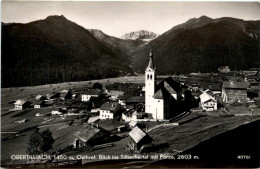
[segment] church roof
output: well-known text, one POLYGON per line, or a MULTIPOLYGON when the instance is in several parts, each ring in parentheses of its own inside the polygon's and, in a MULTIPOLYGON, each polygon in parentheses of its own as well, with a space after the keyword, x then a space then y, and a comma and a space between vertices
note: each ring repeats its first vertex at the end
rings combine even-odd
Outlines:
POLYGON ((173 95, 171 94, 176 94, 180 92, 181 90, 180 84, 173 79, 172 77, 170 77, 163 79, 156 87, 156 91, 154 95, 153 96, 154 98, 159 99, 163 99, 167 97, 173 95))

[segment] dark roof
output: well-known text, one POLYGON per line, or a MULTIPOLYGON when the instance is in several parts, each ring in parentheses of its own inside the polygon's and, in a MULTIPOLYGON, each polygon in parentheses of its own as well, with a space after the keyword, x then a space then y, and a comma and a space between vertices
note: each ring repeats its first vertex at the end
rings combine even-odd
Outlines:
POLYGON ((86 90, 82 92, 82 94, 87 95, 100 95, 101 94, 101 90, 97 89, 88 89, 90 90, 86 90))
POLYGON ((224 81, 223 84, 222 88, 223 86, 223 88, 238 89, 247 89, 248 88, 248 84, 245 82, 238 82, 228 81, 224 81))
POLYGON ((102 104, 100 108, 100 110, 108 110, 113 112, 114 111, 119 108, 120 104, 119 106, 119 103, 115 102, 107 102, 103 104, 102 104))
POLYGON ((145 97, 143 96, 134 96, 126 98, 126 102, 128 103, 132 102, 137 103, 141 103, 145 102, 145 97))
POLYGON ((85 125, 84 127, 79 130, 79 131, 75 133, 75 136, 81 140, 81 141, 86 142, 87 142, 94 137, 97 133, 102 132, 106 132, 106 131, 99 128, 93 127, 89 125, 85 125))
POLYGON ((36 100, 34 103, 34 105, 40 105, 44 104, 44 100, 36 100))
POLYGON ((175 81, 172 77, 170 77, 163 79, 156 87, 156 91, 154 95, 152 96, 157 99, 162 99, 167 97, 173 94, 178 94, 182 89, 179 83, 175 81))

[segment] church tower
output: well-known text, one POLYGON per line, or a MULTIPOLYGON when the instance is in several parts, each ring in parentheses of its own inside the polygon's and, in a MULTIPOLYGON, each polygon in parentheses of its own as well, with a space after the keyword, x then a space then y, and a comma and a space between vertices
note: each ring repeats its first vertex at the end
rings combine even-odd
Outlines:
POLYGON ((155 88, 156 82, 155 83, 156 77, 156 73, 154 64, 153 59, 153 54, 151 49, 149 57, 149 62, 147 67, 145 71, 145 112, 153 114, 154 112, 153 104, 154 100, 153 96, 155 92, 155 88))

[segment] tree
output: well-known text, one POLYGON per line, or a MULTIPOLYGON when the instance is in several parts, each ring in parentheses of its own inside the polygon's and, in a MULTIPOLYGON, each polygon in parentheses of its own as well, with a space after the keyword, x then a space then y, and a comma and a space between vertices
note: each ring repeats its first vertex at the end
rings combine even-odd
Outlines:
POLYGON ((98 89, 102 90, 102 86, 103 88, 102 84, 101 84, 97 82, 95 83, 94 83, 92 88, 94 89, 98 89))
POLYGON ((27 152, 29 155, 40 154, 41 152, 40 148, 42 140, 41 137, 41 132, 40 134, 39 129, 36 129, 30 136, 28 145, 27 150, 27 152))
POLYGON ((46 152, 52 148, 53 146, 54 140, 52 136, 52 132, 48 129, 45 130, 41 133, 42 143, 40 147, 40 149, 42 152, 46 152))
POLYGON ((27 149, 27 153, 30 155, 37 155, 43 153, 45 153, 53 147, 54 140, 52 136, 52 132, 48 129, 45 130, 41 132, 37 129, 30 135, 29 142, 26 144, 28 145, 27 149))

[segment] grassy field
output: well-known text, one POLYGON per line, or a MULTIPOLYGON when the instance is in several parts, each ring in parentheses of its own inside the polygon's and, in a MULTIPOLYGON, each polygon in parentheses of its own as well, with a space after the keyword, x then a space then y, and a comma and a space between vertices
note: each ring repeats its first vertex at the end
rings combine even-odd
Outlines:
MULTIPOLYGON (((71 82, 30 87, 12 88, 2 88, 1 103, 1 121, 2 151, 1 160, 3 165, 18 163, 22 161, 11 161, 9 157, 13 154, 26 154, 27 143, 32 127, 40 127, 40 131, 48 128, 52 131, 55 142, 53 148, 50 153, 58 150, 72 144, 75 138, 74 135, 82 126, 81 124, 73 126, 68 125, 78 117, 76 116, 64 117, 55 116, 45 117, 35 117, 36 113, 42 113, 51 112, 52 107, 37 109, 22 110, 16 111, 11 110, 14 106, 12 101, 20 99, 25 99, 31 101, 39 94, 44 95, 53 91, 60 91, 63 89, 73 88, 74 90, 79 91, 91 86, 96 82, 102 83, 103 85, 115 82, 140 83, 144 83, 144 76, 136 76, 132 77, 127 77, 115 78, 81 82, 71 82), (25 123, 17 123, 15 122, 23 119, 28 119, 29 121, 25 123), (12 132, 18 132, 18 134, 12 134, 12 132), (16 136, 11 139, 10 136, 16 136)), ((191 114, 175 122, 181 124, 178 126, 162 126, 149 131, 148 135, 153 138, 154 142, 166 141, 169 145, 168 148, 159 150, 159 152, 168 153, 175 154, 186 150, 197 145, 202 142, 220 134, 238 127, 246 123, 249 123, 260 119, 260 113, 250 114, 247 111, 247 115, 239 116, 211 116, 210 113, 203 116, 196 112, 192 112, 191 114)), ((124 149, 124 145, 131 139, 128 137, 115 142, 113 142, 114 146, 92 151, 92 152, 76 151, 65 153, 68 155, 74 156, 82 154, 83 155, 97 155, 101 154, 106 155, 130 155, 132 154, 124 149)), ((109 130, 111 130, 126 123, 117 123, 100 121, 99 125, 109 130)), ((150 122, 144 123, 149 129, 162 123, 150 122)), ((239 108, 233 108, 234 114, 239 113, 239 108)), ((82 162, 89 162, 94 160, 85 160, 82 162)), ((149 154, 154 154, 158 152, 152 152, 149 154)))

